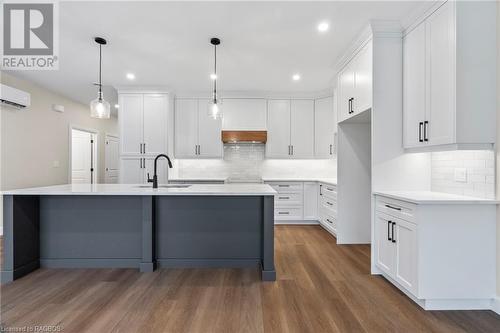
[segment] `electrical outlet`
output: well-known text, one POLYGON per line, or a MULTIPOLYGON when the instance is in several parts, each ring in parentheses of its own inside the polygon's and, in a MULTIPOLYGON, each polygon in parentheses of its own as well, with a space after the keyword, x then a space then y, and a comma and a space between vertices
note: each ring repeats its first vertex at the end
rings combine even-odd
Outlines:
POLYGON ((454 171, 454 180, 457 182, 467 182, 467 169, 465 168, 455 168, 454 171))

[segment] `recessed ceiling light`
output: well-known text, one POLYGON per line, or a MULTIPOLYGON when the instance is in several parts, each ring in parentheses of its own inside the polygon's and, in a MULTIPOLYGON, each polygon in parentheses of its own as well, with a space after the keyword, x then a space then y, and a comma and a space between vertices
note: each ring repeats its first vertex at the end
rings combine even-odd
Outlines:
POLYGON ((127 79, 132 80, 136 79, 135 78, 135 74, 131 73, 127 73, 126 75, 127 79))
POLYGON ((294 81, 299 81, 301 78, 300 74, 297 73, 293 75, 292 78, 294 81))
POLYGON ((117 110, 119 108, 119 104, 115 104, 114 106, 117 110))
POLYGON ((210 77, 212 80, 216 80, 217 79, 217 75, 213 73, 211 75, 210 73, 210 77))
POLYGON ((328 31, 329 27, 329 23, 327 22, 322 22, 318 24, 317 28, 319 32, 324 32, 328 31))

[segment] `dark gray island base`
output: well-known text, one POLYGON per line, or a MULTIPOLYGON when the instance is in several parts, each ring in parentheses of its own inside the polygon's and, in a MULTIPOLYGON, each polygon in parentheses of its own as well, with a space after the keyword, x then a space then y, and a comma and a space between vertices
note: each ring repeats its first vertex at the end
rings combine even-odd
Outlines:
POLYGON ((211 195, 20 195, 6 194, 4 198, 4 258, 1 277, 2 283, 10 282, 31 272, 39 267, 60 268, 124 268, 137 267, 142 272, 152 272, 158 267, 261 267, 263 281, 274 281, 276 277, 274 262, 274 195, 249 196, 229 195, 225 196, 211 195))

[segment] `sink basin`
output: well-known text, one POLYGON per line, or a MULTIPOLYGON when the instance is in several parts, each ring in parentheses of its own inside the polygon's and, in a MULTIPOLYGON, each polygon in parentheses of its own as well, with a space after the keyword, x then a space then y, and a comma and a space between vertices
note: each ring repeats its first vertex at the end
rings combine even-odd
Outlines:
MULTIPOLYGON (((158 188, 187 188, 191 186, 192 185, 182 184, 169 184, 167 185, 158 185, 158 188)), ((139 185, 135 187, 142 188, 152 188, 152 185, 139 185)))

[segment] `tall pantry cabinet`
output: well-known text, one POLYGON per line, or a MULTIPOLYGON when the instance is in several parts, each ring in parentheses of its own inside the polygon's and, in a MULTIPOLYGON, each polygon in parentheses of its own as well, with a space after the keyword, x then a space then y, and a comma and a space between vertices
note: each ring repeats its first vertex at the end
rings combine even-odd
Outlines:
MULTIPOLYGON (((153 175, 154 159, 157 154, 167 153, 167 116, 169 104, 169 95, 166 93, 147 93, 136 92, 132 93, 119 93, 119 121, 121 142, 120 147, 120 183, 147 183, 147 174, 153 175)), ((158 174, 160 183, 166 182, 167 171, 167 162, 161 159, 158 163, 158 174)))

